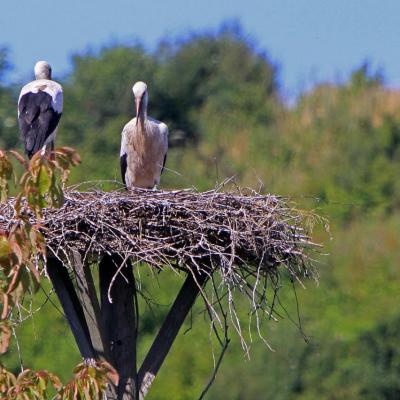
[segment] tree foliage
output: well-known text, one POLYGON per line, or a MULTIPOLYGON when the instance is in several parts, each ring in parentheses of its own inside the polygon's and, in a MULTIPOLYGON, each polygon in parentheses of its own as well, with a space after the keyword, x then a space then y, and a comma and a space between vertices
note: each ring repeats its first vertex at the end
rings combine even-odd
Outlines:
MULTIPOLYGON (((73 170, 70 177, 73 183, 98 179, 120 179, 118 161, 120 134, 125 123, 135 115, 131 87, 136 80, 145 80, 149 85, 149 114, 168 123, 171 129, 171 148, 162 180, 163 186, 176 188, 194 186, 201 190, 214 187, 215 183, 232 176, 242 185, 261 188, 267 192, 302 198, 331 219, 333 237, 326 250, 331 256, 324 261, 319 287, 298 292, 304 329, 311 337, 309 346, 304 343, 290 318, 296 315, 296 298, 281 298, 289 315, 278 325, 268 324, 263 332, 276 352, 269 353, 254 343, 249 362, 245 363, 239 346, 234 343, 226 356, 229 361, 222 366, 209 398, 251 399, 266 398, 282 399, 361 398, 398 399, 398 353, 394 345, 400 329, 398 323, 400 239, 400 182, 397 176, 400 166, 400 92, 385 87, 382 72, 373 72, 365 62, 340 84, 321 83, 301 95, 290 108, 281 100, 278 70, 273 62, 239 31, 229 28, 214 33, 196 34, 177 41, 164 41, 153 53, 138 45, 107 47, 99 51, 75 56, 71 73, 62 81, 65 91, 65 110, 59 130, 58 143, 79 148, 83 165, 73 170)), ((200 307, 193 310, 194 324, 186 323, 191 332, 180 336, 149 398, 163 399, 167 391, 171 398, 192 399, 207 379, 212 360, 209 344, 199 317, 200 307)), ((77 362, 78 356, 67 343, 59 343, 55 338, 65 330, 62 319, 54 308, 46 305, 46 313, 38 313, 34 319, 39 338, 48 333, 47 319, 52 321, 55 334, 46 336, 47 345, 31 344, 34 330, 29 321, 16 328, 22 335, 21 346, 27 362, 35 369, 52 368, 65 380, 70 378, 69 366, 77 362), (61 366, 53 360, 55 352, 63 361, 61 366)), ((0 88, 0 147, 9 149, 18 145, 14 89, 2 81, 0 88)), ((145 293, 152 291, 156 304, 169 304, 180 282, 175 276, 161 276, 158 283, 144 273, 141 290, 145 293)), ((147 311, 140 327, 142 342, 138 352, 143 355, 167 307, 142 303, 147 311)), ((16 375, 19 366, 16 347, 12 344, 10 353, 5 359, 16 375)), ((0 242, 0 249, 9 247, 8 236, 0 242)), ((11 334, 10 329, 3 325, 3 338, 11 334)), ((0 181, 3 190, 6 181, 0 181)))
MULTIPOLYGON (((66 183, 71 167, 80 164, 80 158, 76 151, 67 147, 62 147, 49 154, 36 153, 28 163, 17 151, 0 151, 0 179, 1 201, 8 201, 9 185, 13 180, 18 187, 14 203, 14 211, 18 223, 11 224, 9 230, 0 232, 0 353, 5 353, 8 349, 12 332, 15 328, 13 318, 13 311, 22 305, 25 296, 35 294, 39 288, 41 272, 37 267, 39 258, 45 259, 46 245, 40 229, 40 219, 43 207, 61 207, 64 203, 62 186, 66 183), (20 178, 16 174, 9 156, 15 158, 24 169, 20 178), (38 222, 34 225, 30 222, 29 213, 35 213, 38 222)), ((28 369, 21 371, 17 376, 0 365, 0 398, 22 400, 55 398, 56 399, 75 399, 80 398, 101 399, 105 391, 107 382, 114 372, 111 366, 103 362, 92 365, 79 364, 74 370, 75 376, 65 387, 57 376, 45 370, 35 371, 28 369)))

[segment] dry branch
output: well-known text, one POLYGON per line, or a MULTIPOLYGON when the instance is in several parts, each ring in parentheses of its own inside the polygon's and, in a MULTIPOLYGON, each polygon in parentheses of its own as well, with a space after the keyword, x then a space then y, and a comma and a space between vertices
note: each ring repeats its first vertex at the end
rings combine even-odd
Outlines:
MULTIPOLYGON (((226 278, 234 283, 236 271, 240 268, 249 272, 267 274, 283 264, 294 274, 308 273, 308 255, 305 249, 316 246, 310 241, 304 223, 310 216, 291 207, 278 197, 253 193, 228 193, 211 191, 203 193, 191 191, 160 191, 136 190, 132 192, 66 192, 64 206, 60 209, 44 209, 42 225, 47 244, 52 253, 62 258, 72 249, 79 249, 87 256, 116 253, 148 263, 157 269, 167 265, 176 266, 184 269, 203 264, 206 259, 215 267, 227 272, 226 278)), ((12 198, 8 203, 0 205, 0 229, 8 230, 15 221, 13 220, 12 198)))

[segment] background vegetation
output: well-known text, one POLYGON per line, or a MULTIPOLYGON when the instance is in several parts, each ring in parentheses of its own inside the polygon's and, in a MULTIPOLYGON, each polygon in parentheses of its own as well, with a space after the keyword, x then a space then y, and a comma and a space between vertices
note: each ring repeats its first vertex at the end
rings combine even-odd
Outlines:
MULTIPOLYGON (((226 177, 235 176, 238 183, 268 192, 291 197, 302 207, 313 208, 330 218, 331 239, 321 236, 330 255, 319 260, 320 283, 306 282, 307 289, 298 288, 303 335, 297 326, 296 304, 292 290, 281 291, 290 319, 279 305, 282 321, 265 323, 263 333, 275 351, 269 351, 261 341, 253 341, 249 361, 245 357, 237 340, 233 340, 214 386, 208 395, 209 399, 400 399, 400 351, 398 346, 400 329, 400 179, 400 92, 386 88, 382 74, 370 70, 367 63, 357 67, 347 81, 336 84, 320 84, 302 95, 289 107, 281 97, 278 68, 267 55, 259 52, 240 30, 226 28, 214 33, 201 34, 173 42, 161 43, 156 52, 150 53, 140 46, 117 46, 74 56, 71 74, 58 79, 64 85, 65 109, 59 131, 58 144, 76 146, 82 157, 82 165, 73 171, 72 182, 119 179, 118 156, 122 126, 135 114, 131 86, 137 79, 149 83, 151 115, 166 122, 170 128, 170 151, 162 182, 162 188, 195 187, 201 190, 212 188, 226 177)), ((41 305, 41 309, 18 327, 19 353, 15 341, 12 349, 2 360, 8 368, 18 371, 22 355, 23 364, 36 369, 45 368, 67 380, 80 357, 60 312, 41 293, 34 301, 33 309, 41 305)), ((207 327, 199 303, 193 313, 193 325, 187 322, 190 331, 180 335, 148 399, 197 399, 212 369, 212 356, 207 327)), ((162 273, 156 280, 144 269, 142 273, 143 291, 151 291, 157 303, 151 308, 142 303, 141 354, 149 344, 181 281, 179 277, 162 273)), ((4 81, 10 62, 4 49, 0 54, 0 148, 19 148, 16 115, 16 99, 21 85, 4 81)))

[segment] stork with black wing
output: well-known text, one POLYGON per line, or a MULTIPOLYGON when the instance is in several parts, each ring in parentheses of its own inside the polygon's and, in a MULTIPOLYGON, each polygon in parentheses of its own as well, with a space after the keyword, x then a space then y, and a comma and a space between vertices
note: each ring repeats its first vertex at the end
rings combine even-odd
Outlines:
POLYGON ((45 61, 40 61, 36 63, 34 70, 36 79, 23 87, 20 94, 18 102, 18 117, 21 136, 24 143, 26 155, 30 158, 41 149, 44 154, 49 148, 54 151, 54 143, 57 131, 57 127, 61 117, 63 106, 63 91, 61 85, 51 79, 51 66, 45 61))

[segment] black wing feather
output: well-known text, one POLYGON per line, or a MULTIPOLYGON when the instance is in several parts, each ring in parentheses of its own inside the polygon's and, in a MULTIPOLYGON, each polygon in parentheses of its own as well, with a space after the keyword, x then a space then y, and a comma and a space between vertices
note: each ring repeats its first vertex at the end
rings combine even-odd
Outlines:
POLYGON ((166 161, 167 157, 167 152, 164 157, 162 168, 161 173, 160 171, 160 176, 163 172, 166 161))
POLYGON ((25 152, 28 156, 30 158, 43 147, 47 139, 57 126, 61 117, 61 113, 56 112, 52 106, 52 98, 48 93, 41 91, 37 93, 29 92, 22 96, 18 104, 19 112, 19 125, 22 138, 24 140, 25 152))
POLYGON ((127 155, 125 152, 120 158, 120 162, 121 172, 122 180, 125 186, 126 186, 126 181, 125 176, 127 168, 127 155))

